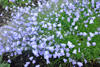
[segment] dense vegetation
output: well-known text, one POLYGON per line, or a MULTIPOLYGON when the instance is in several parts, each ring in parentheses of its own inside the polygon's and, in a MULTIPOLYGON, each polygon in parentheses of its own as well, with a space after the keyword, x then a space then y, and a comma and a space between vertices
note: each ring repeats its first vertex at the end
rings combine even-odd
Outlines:
POLYGON ((13 2, 7 0, 0 2, 0 3, 4 4, 6 4, 2 7, 7 8, 6 6, 8 6, 11 8, 12 8, 13 12, 11 14, 12 18, 10 19, 12 22, 12 24, 3 26, 1 30, 0 28, 0 31, 3 31, 0 34, 1 38, 0 39, 0 55, 3 55, 3 61, 8 61, 11 67, 69 67, 73 66, 77 67, 88 67, 89 64, 91 66, 99 64, 100 60, 100 4, 99 0, 93 1, 95 0, 87 1, 82 0, 84 1, 79 0, 79 1, 70 2, 67 0, 55 0, 43 1, 42 4, 39 0, 38 3, 37 1, 38 7, 32 7, 37 5, 35 4, 31 0, 21 1, 23 0, 14 1, 16 0, 11 1, 13 2), (27 5, 23 7, 21 7, 19 4, 19 7, 17 3, 18 3, 22 4, 23 3, 27 5), (11 4, 12 7, 9 6, 11 4), (7 4, 4 3, 9 3, 7 4), (32 4, 30 5, 27 4, 32 4))

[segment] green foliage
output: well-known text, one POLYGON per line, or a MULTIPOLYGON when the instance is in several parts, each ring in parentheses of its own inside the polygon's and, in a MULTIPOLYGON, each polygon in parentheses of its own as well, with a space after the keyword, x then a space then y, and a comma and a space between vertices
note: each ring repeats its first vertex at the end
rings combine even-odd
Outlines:
POLYGON ((15 6, 26 6, 24 5, 30 1, 28 0, 24 0, 26 1, 20 0, 15 0, 15 2, 12 2, 8 0, 0 0, 0 7, 1 5, 4 9, 7 5, 8 7, 9 8, 15 6))
POLYGON ((10 67, 10 64, 8 64, 4 62, 2 62, 2 56, 0 56, 0 67, 10 67))
MULTIPOLYGON (((78 36, 76 35, 78 31, 79 32, 87 32, 85 33, 93 32, 93 33, 98 29, 96 28, 100 27, 100 19, 99 19, 100 17, 97 17, 98 13, 97 15, 94 11, 95 10, 91 8, 91 2, 88 6, 89 10, 90 8, 93 13, 93 15, 85 17, 84 17, 83 13, 86 12, 88 12, 88 9, 84 9, 86 10, 80 12, 80 17, 82 18, 78 20, 75 25, 78 26, 78 30, 74 30, 75 35, 71 34, 67 36, 64 38, 62 39, 64 40, 60 40, 56 38, 55 39, 57 43, 59 42, 66 43, 67 41, 71 41, 74 45, 75 43, 75 49, 78 51, 78 48, 80 48, 81 52, 76 52, 78 53, 77 54, 73 54, 72 52, 73 50, 74 49, 70 50, 71 58, 74 58, 75 60, 84 62, 84 57, 89 63, 93 58, 93 63, 100 55, 100 49, 99 51, 100 45, 100 35, 95 35, 90 42, 92 45, 92 42, 96 42, 97 44, 98 45, 94 46, 87 47, 86 41, 87 43, 87 37, 82 36, 78 36), (90 17, 95 17, 94 24, 89 24, 89 20, 88 23, 87 22, 88 26, 89 27, 85 27, 84 23, 82 23, 90 17), (81 43, 81 46, 80 46, 76 44, 81 43), (78 41, 78 42, 75 41, 79 40, 78 41)), ((71 24, 73 21, 73 20, 72 18, 70 23, 67 22, 67 19, 62 20, 62 17, 66 18, 69 16, 64 12, 62 13, 60 13, 60 17, 58 17, 59 19, 57 23, 58 25, 58 22, 61 22, 62 28, 62 35, 66 34, 64 32, 70 31, 69 30, 69 29, 71 25, 71 24)), ((42 20, 46 18, 44 17, 48 17, 46 16, 49 15, 48 11, 53 11, 53 10, 59 14, 59 10, 61 10, 61 8, 58 9, 58 10, 53 7, 52 9, 46 10, 45 9, 44 14, 39 13, 39 17, 38 18, 37 16, 38 22, 44 21, 42 20)), ((56 19, 56 17, 57 16, 53 15, 47 18, 49 19, 45 21, 47 21, 47 22, 51 21, 52 24, 56 22, 55 20, 51 20, 50 18, 52 18, 56 19)), ((56 61, 52 61, 51 64, 51 65, 55 65, 57 60, 58 61, 61 61, 58 59, 56 59, 56 61)), ((82 6, 78 6, 77 8, 83 8, 82 6)), ((72 15, 73 18, 76 18, 74 17, 76 16, 72 15)), ((96 2, 98 0, 94 1, 96 2)), ((58 5, 57 9, 59 7, 58 5)), ((74 27, 71 28, 74 29, 74 27)), ((54 4, 52 5, 54 6, 54 4)), ((51 32, 50 34, 52 34, 51 32)), ((88 35, 89 37, 89 34, 88 35)))
MULTIPOLYGON (((85 32, 87 33, 92 32, 94 33, 99 26, 100 28, 100 19, 99 19, 100 17, 97 17, 97 13, 96 15, 94 11, 92 16, 91 14, 91 16, 91 17, 95 17, 94 24, 91 24, 87 23, 88 25, 88 27, 85 27, 83 22, 89 18, 90 16, 86 17, 84 17, 83 12, 88 12, 88 10, 86 9, 82 12, 81 10, 80 14, 81 20, 79 17, 79 19, 76 23, 75 25, 78 26, 78 30, 74 30, 74 27, 71 28, 75 31, 72 31, 76 34, 74 35, 72 34, 70 34, 62 39, 59 39, 55 37, 55 41, 58 43, 67 43, 67 41, 71 41, 75 46, 75 48, 78 52, 78 48, 80 48, 81 51, 79 52, 76 53, 78 54, 73 54, 72 51, 73 53, 73 49, 70 49, 71 58, 73 58, 78 61, 82 61, 84 62, 83 58, 84 60, 84 58, 90 62, 90 61, 92 58, 94 62, 100 55, 100 49, 99 51, 100 45, 100 35, 98 35, 94 36, 90 42, 90 43, 95 42, 98 44, 95 46, 93 46, 87 47, 86 43, 87 41, 87 37, 79 36, 76 35, 77 33, 78 32, 85 32), (78 44, 78 43, 81 43, 80 47, 78 44), (78 41, 78 42, 75 41, 79 40, 78 41)), ((68 21, 67 23, 67 19, 62 20, 62 17, 66 18, 69 17, 65 12, 61 13, 60 12, 60 17, 57 18, 59 18, 58 22, 55 21, 56 17, 57 16, 53 15, 47 18, 50 19, 45 21, 48 22, 50 21, 52 24, 56 22, 58 24, 60 21, 62 26, 61 29, 62 27, 61 33, 63 36, 66 32, 70 31, 70 27, 73 21, 73 18, 74 18, 76 17, 73 15, 71 16, 73 17, 71 20, 70 24, 68 21), (51 20, 51 18, 54 18, 54 20, 51 20)), ((1 4, 5 6, 2 7, 9 6, 14 6, 12 5, 18 6, 22 6, 20 5, 24 4, 28 2, 28 0, 25 0, 24 2, 21 0, 16 1, 13 3, 8 2, 8 0, 1 1, 1 0, 0 1, 0 3, 3 3, 1 4)), ((40 22, 47 17, 48 14, 49 16, 49 12, 54 10, 56 12, 59 14, 59 11, 58 11, 54 8, 50 9, 48 9, 44 11, 44 14, 40 13, 39 14, 38 18, 37 16, 37 21, 40 22)), ((66 58, 64 55, 63 57, 59 59, 60 58, 54 59, 56 60, 52 59, 50 65, 47 65, 51 67, 51 66, 55 67, 53 66, 58 62, 63 64, 58 66, 61 67, 63 65, 64 67, 64 63, 61 62, 63 62, 62 59, 66 58)), ((53 33, 56 37, 56 35, 53 30, 48 31, 47 29, 42 28, 40 29, 44 30, 44 34, 43 32, 44 35, 48 35, 47 31, 48 32, 50 32, 49 34, 52 35, 53 33)), ((91 11, 93 11, 93 9, 91 9, 91 4, 88 5, 88 6, 91 11)), ((7 65, 6 63, 2 63, 0 66, 7 65)), ((61 10, 61 8, 57 9, 60 10, 61 10)), ((2 60, 2 56, 0 59, 1 60, 2 60)), ((43 33, 39 33, 40 35, 43 33)), ((55 6, 54 3, 53 6, 55 6)), ((39 26, 42 27, 42 25, 39 26)), ((81 6, 80 8, 82 8, 81 6)), ((67 46, 66 48, 68 48, 67 46)), ((7 66, 9 67, 9 65, 7 66)), ((88 35, 89 37, 89 34, 88 35)))

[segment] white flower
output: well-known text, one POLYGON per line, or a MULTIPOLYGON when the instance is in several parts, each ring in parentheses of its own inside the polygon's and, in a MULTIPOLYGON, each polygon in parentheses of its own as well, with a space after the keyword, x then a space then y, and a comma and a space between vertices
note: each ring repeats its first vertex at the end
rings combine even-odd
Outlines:
POLYGON ((64 20, 64 17, 62 17, 62 20, 64 20))
POLYGON ((9 58, 8 63, 11 63, 11 60, 9 58))
POLYGON ((61 23, 56 26, 61 27, 61 23))
POLYGON ((58 38, 61 34, 61 31, 56 31, 56 32, 58 38))
POLYGON ((67 61, 67 59, 63 59, 64 63, 68 62, 67 61))
POLYGON ((75 65, 76 63, 76 61, 74 60, 72 60, 72 64, 75 65))
POLYGON ((83 35, 82 31, 81 33, 80 31, 79 35, 83 35))
POLYGON ((32 21, 36 21, 38 19, 36 17, 32 17, 32 21))
POLYGON ((21 44, 20 40, 19 42, 18 40, 17 42, 16 46, 17 45, 21 44))
POLYGON ((91 1, 92 5, 92 8, 94 8, 94 2, 95 4, 94 0, 91 1))
POLYGON ((8 45, 6 48, 6 51, 9 51, 10 49, 10 47, 8 45))
POLYGON ((35 67, 40 67, 40 65, 36 65, 35 67))
POLYGON ((39 50, 32 50, 32 52, 37 58, 39 56, 38 51, 39 50))
POLYGON ((50 26, 49 25, 48 30, 52 30, 52 26, 50 26))
POLYGON ((78 48, 78 52, 80 52, 80 48, 78 48))
POLYGON ((78 18, 74 18, 73 20, 74 22, 78 21, 78 18))
POLYGON ((76 46, 74 45, 69 41, 68 40, 67 46, 68 44, 69 48, 74 48, 76 46))
POLYGON ((64 10, 62 8, 59 13, 62 13, 64 10))
POLYGON ((49 64, 50 63, 49 59, 46 59, 46 63, 49 64))
POLYGON ((38 16, 38 13, 34 13, 34 16, 38 16))
POLYGON ((73 27, 75 24, 75 22, 73 22, 72 25, 73 27))
POLYGON ((100 31, 100 28, 97 28, 97 31, 100 31))
POLYGON ((90 20, 90 24, 93 24, 94 23, 92 19, 90 20))
POLYGON ((33 64, 37 62, 35 61, 34 59, 32 62, 33 64))
POLYGON ((5 9, 6 10, 8 11, 8 6, 6 6, 5 9))
POLYGON ((57 0, 50 0, 53 2, 57 3, 59 1, 57 0))
POLYGON ((99 34, 96 30, 94 34, 94 35, 98 35, 99 34))
POLYGON ((91 38, 89 37, 87 37, 87 41, 91 41, 91 38))
POLYGON ((32 57, 28 58, 31 60, 34 58, 32 57))
POLYGON ((87 61, 88 60, 84 59, 84 62, 87 63, 87 61))
POLYGON ((87 36, 87 33, 85 32, 83 32, 83 36, 87 36))
POLYGON ((36 36, 33 36, 30 40, 30 41, 34 41, 36 38, 36 36))
POLYGON ((56 51, 54 55, 53 53, 53 58, 57 58, 58 54, 56 51))
POLYGON ((32 46, 32 48, 36 49, 37 48, 37 44, 34 40, 33 43, 32 41, 30 45, 32 46))
POLYGON ((98 14, 98 17, 100 17, 100 14, 98 14))
POLYGON ((31 63, 30 62, 26 62, 27 63, 23 66, 25 67, 29 67, 27 66, 31 63))
POLYGON ((96 17, 92 17, 93 21, 96 17))
POLYGON ((84 23, 88 23, 88 20, 87 20, 85 21, 84 22, 84 23))
POLYGON ((88 42, 87 41, 87 46, 90 47, 92 45, 88 42))
POLYGON ((79 47, 81 44, 82 43, 78 43, 79 47))
POLYGON ((76 54, 77 52, 76 48, 75 50, 74 48, 73 54, 76 54))
POLYGON ((56 27, 56 23, 55 24, 54 22, 53 27, 56 27))
POLYGON ((68 16, 67 21, 70 22, 70 18, 68 16))
POLYGON ((58 18, 56 18, 55 21, 58 21, 58 18))
POLYGON ((15 2, 15 0, 8 0, 11 2, 15 2))
POLYGON ((94 37, 94 35, 91 31, 89 34, 90 34, 90 37, 94 37))
POLYGON ((82 62, 77 62, 77 64, 79 67, 83 66, 82 62))
POLYGON ((43 28, 47 28, 47 24, 43 24, 42 26, 43 28))
POLYGON ((92 45, 95 46, 97 44, 94 42, 92 42, 92 45))
POLYGON ((61 4, 61 6, 59 7, 63 8, 65 4, 61 4))
POLYGON ((61 43, 61 46, 64 48, 66 45, 67 44, 61 43))
POLYGON ((74 29, 77 30, 78 28, 78 26, 75 26, 74 29))
POLYGON ((66 55, 66 57, 69 57, 70 55, 71 54, 67 52, 66 55))
POLYGON ((71 50, 68 48, 65 49, 67 53, 68 52, 71 50))
POLYGON ((60 52, 61 56, 64 56, 65 55, 64 50, 62 47, 60 50, 61 54, 60 52))
POLYGON ((52 53, 54 50, 54 46, 49 46, 51 47, 46 47, 46 49, 51 51, 52 53))

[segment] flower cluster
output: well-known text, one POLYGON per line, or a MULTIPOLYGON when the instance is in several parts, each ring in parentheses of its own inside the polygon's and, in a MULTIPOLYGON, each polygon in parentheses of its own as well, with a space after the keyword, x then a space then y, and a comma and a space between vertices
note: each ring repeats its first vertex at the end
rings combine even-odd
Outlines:
MULTIPOLYGON (((42 5, 39 1, 38 3, 39 7, 33 8, 31 10, 31 6, 25 7, 13 7, 17 9, 11 14, 12 18, 11 20, 13 21, 11 25, 2 27, 2 28, 0 31, 4 30, 3 31, 1 34, 2 35, 0 39, 0 56, 2 53, 9 52, 12 54, 9 56, 14 56, 22 54, 22 50, 23 51, 31 50, 34 56, 30 56, 29 57, 30 61, 34 64, 36 63, 36 60, 34 58, 35 55, 36 57, 43 56, 46 61, 47 64, 51 63, 50 59, 53 59, 58 58, 58 60, 62 57, 64 63, 68 62, 72 62, 73 65, 77 64, 79 67, 83 66, 83 62, 87 63, 87 59, 88 61, 87 55, 91 57, 89 58, 93 58, 93 56, 89 53, 94 53, 93 52, 92 50, 98 48, 97 46, 100 44, 100 40, 98 40, 98 37, 100 37, 100 28, 98 24, 100 24, 94 19, 97 19, 100 12, 100 3, 99 1, 95 2, 97 3, 95 8, 94 1, 94 0, 91 1, 93 10, 92 8, 91 10, 91 6, 89 6, 90 2, 84 2, 80 3, 79 1, 75 1, 74 3, 70 3, 68 0, 64 0, 63 2, 52 0, 53 1, 44 2, 42 5), (83 61, 78 61, 78 62, 74 59, 80 59, 85 61, 81 62, 83 61), (87 51, 88 53, 86 53, 87 51)), ((31 63, 30 62, 26 62, 24 66, 25 67, 29 67, 27 66, 31 63)), ((8 61, 10 63, 12 63, 10 59, 10 57, 8 61)), ((36 67, 40 67, 40 65, 36 65, 36 67)), ((99 57, 99 54, 98 55, 99 57)))

